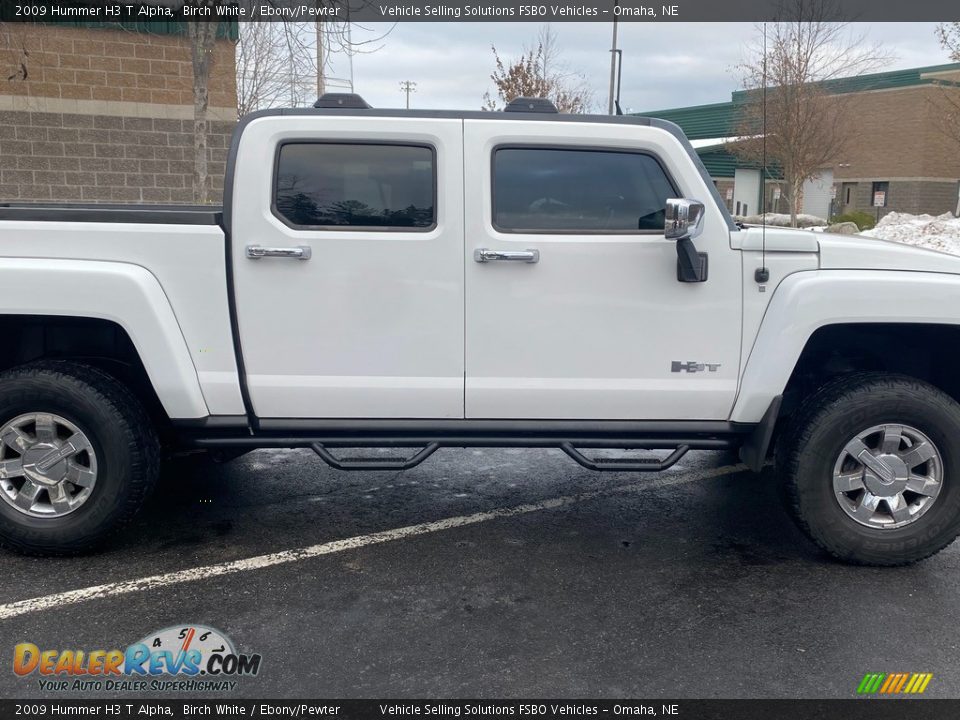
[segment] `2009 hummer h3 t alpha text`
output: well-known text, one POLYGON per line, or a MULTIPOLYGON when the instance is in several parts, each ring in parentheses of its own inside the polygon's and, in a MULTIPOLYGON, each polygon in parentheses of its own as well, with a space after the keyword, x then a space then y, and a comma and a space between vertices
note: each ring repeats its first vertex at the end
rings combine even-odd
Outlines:
POLYGON ((960 533, 960 375, 955 370, 960 341, 960 258, 869 239, 735 225, 689 143, 673 124, 644 118, 558 115, 543 101, 520 100, 502 113, 373 110, 355 96, 323 97, 316 108, 255 113, 239 124, 230 153, 223 208, 64 206, 0 208, 0 365, 0 538, 9 547, 43 554, 88 550, 138 511, 157 476, 162 444, 236 454, 257 447, 312 447, 328 464, 345 469, 404 469, 443 446, 529 446, 561 448, 583 466, 603 470, 657 470, 673 464, 689 449, 739 448, 746 463, 759 470, 772 446, 790 509, 811 538, 839 559, 881 565, 903 564, 936 553, 960 533), (593 459, 596 448, 670 450, 667 457, 593 459), (344 447, 397 447, 399 459, 344 458, 344 447))

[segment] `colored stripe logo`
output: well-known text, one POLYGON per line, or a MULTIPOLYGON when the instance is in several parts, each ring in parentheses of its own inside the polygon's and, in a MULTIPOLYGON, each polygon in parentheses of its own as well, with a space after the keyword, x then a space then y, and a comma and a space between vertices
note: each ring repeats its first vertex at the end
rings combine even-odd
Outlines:
POLYGON ((867 673, 863 678, 857 688, 857 694, 923 694, 934 676, 930 673, 867 673))

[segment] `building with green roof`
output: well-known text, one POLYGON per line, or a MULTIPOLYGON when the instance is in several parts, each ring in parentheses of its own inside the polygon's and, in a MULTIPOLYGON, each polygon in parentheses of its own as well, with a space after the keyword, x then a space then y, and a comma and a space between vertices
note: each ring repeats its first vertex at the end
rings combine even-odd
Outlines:
MULTIPOLYGON (((856 131, 844 154, 805 185, 802 211, 825 218, 853 211, 867 211, 880 216, 890 211, 937 214, 957 210, 960 197, 960 149, 941 128, 945 94, 960 96, 960 62, 840 78, 821 83, 828 93, 848 98, 856 131)), ((765 182, 760 182, 760 169, 743 162, 730 151, 752 91, 735 91, 728 102, 652 111, 637 114, 669 120, 679 125, 690 138, 732 212, 741 216, 757 212, 762 204, 767 211, 787 211, 780 187, 782 177, 776 167, 768 167, 765 182)))

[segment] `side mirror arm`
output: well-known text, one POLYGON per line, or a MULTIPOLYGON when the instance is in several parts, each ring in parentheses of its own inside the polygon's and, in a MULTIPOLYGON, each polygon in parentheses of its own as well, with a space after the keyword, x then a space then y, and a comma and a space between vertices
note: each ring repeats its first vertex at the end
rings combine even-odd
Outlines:
POLYGON ((688 198, 672 198, 667 200, 665 214, 665 237, 676 241, 678 259, 677 266, 677 281, 694 283, 706 281, 708 265, 707 254, 698 252, 692 240, 702 233, 705 210, 703 203, 688 198))
POLYGON ((708 274, 708 254, 698 252, 694 243, 689 237, 684 237, 677 240, 676 244, 678 257, 677 272, 677 279, 681 282, 693 283, 706 282, 708 274))

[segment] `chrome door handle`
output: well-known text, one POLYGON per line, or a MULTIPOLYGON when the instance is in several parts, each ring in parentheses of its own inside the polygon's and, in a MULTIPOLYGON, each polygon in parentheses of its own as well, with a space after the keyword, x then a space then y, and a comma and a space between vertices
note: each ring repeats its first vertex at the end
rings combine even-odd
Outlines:
POLYGON ((303 246, 286 248, 264 247, 257 245, 248 245, 246 248, 246 257, 253 259, 258 259, 267 257, 288 258, 302 260, 310 260, 312 253, 310 246, 303 246))
POLYGON ((477 248, 474 252, 474 261, 480 263, 486 263, 492 261, 509 261, 516 262, 535 263, 539 262, 540 256, 539 250, 533 249, 529 249, 521 251, 513 251, 493 250, 485 248, 477 248))

